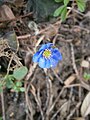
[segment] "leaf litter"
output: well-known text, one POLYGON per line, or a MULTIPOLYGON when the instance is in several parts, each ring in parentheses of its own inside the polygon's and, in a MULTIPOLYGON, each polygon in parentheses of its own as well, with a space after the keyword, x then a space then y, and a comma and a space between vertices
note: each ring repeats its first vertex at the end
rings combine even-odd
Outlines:
MULTIPOLYGON (((23 65, 27 66, 28 70, 28 74, 26 76, 23 84, 25 88, 25 93, 19 93, 19 94, 14 91, 8 90, 6 87, 3 92, 5 105, 4 104, 5 110, 6 120, 27 120, 27 118, 33 120, 41 120, 39 119, 46 120, 84 120, 90 120, 90 104, 89 100, 90 96, 90 81, 85 79, 83 76, 84 72, 90 74, 90 62, 88 58, 90 57, 90 18, 87 16, 78 19, 78 14, 74 22, 71 16, 65 23, 61 24, 59 20, 52 20, 48 22, 35 23, 36 29, 31 29, 28 25, 33 18, 33 13, 25 13, 25 3, 20 4, 19 2, 15 2, 15 6, 11 5, 13 4, 1 6, 0 16, 2 14, 0 21, 0 63, 1 69, 0 67, 0 72, 6 74, 8 69, 8 73, 13 71, 14 69, 19 67, 23 65), (38 67, 38 65, 32 62, 32 57, 35 52, 40 48, 41 44, 47 43, 52 42, 59 48, 62 53, 63 59, 54 70, 50 69, 45 71, 38 67), (73 51, 72 49, 70 43, 74 44, 73 45, 73 51), (87 64, 84 63, 82 64, 83 61, 87 61, 87 64), (7 15, 6 7, 9 10, 7 15), (13 33, 14 36, 10 35, 13 33), (22 12, 20 12, 23 11, 23 15, 22 12)), ((3 106, 0 100, 0 107, 3 106)), ((0 114, 3 112, 0 108, 0 114)))

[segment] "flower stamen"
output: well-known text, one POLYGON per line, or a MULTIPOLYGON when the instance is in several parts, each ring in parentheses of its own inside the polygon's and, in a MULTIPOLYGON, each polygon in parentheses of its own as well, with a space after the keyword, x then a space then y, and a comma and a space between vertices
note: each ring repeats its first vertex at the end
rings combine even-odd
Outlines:
POLYGON ((46 58, 49 58, 51 55, 51 51, 47 49, 43 52, 43 56, 46 58))

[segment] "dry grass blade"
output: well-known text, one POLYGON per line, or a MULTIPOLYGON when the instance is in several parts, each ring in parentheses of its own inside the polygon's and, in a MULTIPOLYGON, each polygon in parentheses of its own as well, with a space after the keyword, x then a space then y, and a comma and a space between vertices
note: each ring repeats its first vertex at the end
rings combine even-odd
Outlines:
POLYGON ((3 90, 1 93, 1 98, 2 108, 2 112, 3 120, 6 120, 5 115, 5 110, 4 99, 3 90))

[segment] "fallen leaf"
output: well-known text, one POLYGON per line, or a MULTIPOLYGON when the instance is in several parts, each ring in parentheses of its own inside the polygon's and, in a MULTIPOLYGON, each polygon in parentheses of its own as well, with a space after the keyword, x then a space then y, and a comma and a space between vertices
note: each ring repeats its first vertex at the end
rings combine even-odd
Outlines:
POLYGON ((73 74, 67 78, 64 83, 66 86, 71 84, 76 78, 75 74, 73 74))
POLYGON ((3 39, 7 41, 9 46, 12 50, 18 51, 19 45, 19 43, 17 39, 16 33, 14 31, 10 31, 8 32, 4 35, 3 39))
POLYGON ((84 118, 85 117, 89 114, 90 114, 90 92, 89 92, 83 101, 81 108, 81 114, 84 118))
POLYGON ((73 118, 73 120, 86 120, 84 118, 80 117, 77 117, 73 118))
POLYGON ((68 101, 64 103, 61 107, 61 112, 60 113, 63 118, 65 118, 68 112, 69 104, 70 106, 70 101, 68 101))
POLYGON ((89 68, 89 62, 85 60, 84 59, 81 63, 81 67, 85 68, 89 68))
POLYGON ((8 20, 15 19, 15 17, 11 9, 6 5, 2 5, 0 8, 0 20, 8 20))

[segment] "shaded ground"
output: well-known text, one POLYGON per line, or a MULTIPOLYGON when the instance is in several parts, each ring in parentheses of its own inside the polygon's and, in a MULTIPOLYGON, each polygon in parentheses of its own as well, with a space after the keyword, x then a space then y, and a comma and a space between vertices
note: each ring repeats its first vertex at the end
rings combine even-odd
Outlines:
MULTIPOLYGON (((86 81, 83 76, 84 76, 84 73, 89 73, 90 75, 90 16, 84 17, 86 16, 77 15, 76 13, 76 18, 72 17, 68 18, 66 22, 62 24, 60 24, 59 20, 53 20, 49 22, 38 23, 37 25, 40 31, 38 32, 41 34, 35 35, 35 29, 28 28, 28 24, 30 17, 28 20, 28 16, 23 18, 22 17, 20 22, 20 20, 12 22, 8 25, 8 29, 4 28, 0 28, 3 32, 10 30, 10 31, 14 30, 17 36, 17 38, 19 42, 19 49, 17 55, 21 58, 21 62, 22 64, 27 66, 29 70, 29 72, 24 81, 24 85, 26 89, 26 93, 17 93, 11 90, 5 89, 3 94, 4 94, 6 120, 61 120, 90 120, 90 115, 88 115, 84 118, 82 117, 81 112, 81 107, 82 103, 85 98, 85 97, 90 90, 90 80, 86 81), (42 43, 52 42, 58 47, 62 54, 63 58, 63 59, 58 65, 55 69, 50 69, 46 72, 40 68, 32 62, 32 56, 42 43), (82 65, 82 62, 85 60, 89 65, 89 66, 86 66, 86 64, 82 65)), ((2 106, 0 102, 0 107, 2 106)), ((87 11, 89 11, 88 8, 87 11)))

